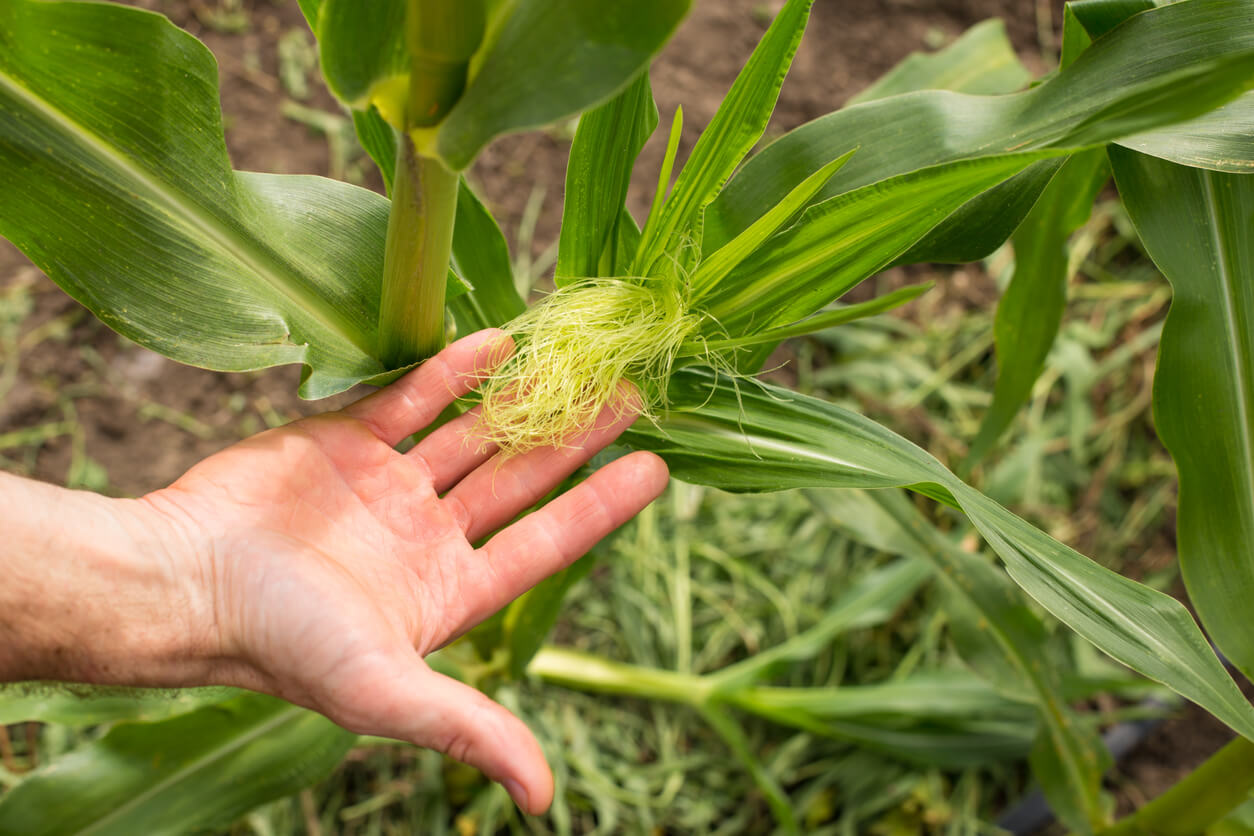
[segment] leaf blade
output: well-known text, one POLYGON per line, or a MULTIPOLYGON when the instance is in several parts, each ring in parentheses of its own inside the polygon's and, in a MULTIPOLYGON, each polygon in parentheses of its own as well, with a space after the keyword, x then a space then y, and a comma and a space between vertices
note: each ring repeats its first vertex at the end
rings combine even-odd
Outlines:
MULTIPOLYGON (((691 232, 699 245, 704 210, 764 132, 808 20, 813 0, 788 0, 738 75, 715 115, 694 147, 660 213, 651 214, 646 223, 633 271, 637 275, 649 275, 654 263, 666 253, 674 251, 677 237, 691 232)), ((838 157, 838 153, 828 158, 825 164, 838 157)))
POLYGON ((322 717, 270 697, 252 694, 157 723, 119 725, 101 738, 28 775, 22 782, 0 798, 0 833, 179 834, 191 829, 225 824, 258 804, 295 791, 330 773, 358 737, 322 717), (75 804, 64 804, 67 795, 74 798, 75 804))
POLYGON ((993 95, 1010 93, 1023 88, 1032 79, 1032 74, 1024 67, 1007 36, 1004 23, 999 19, 989 19, 973 25, 951 44, 933 53, 913 52, 872 84, 846 102, 847 106, 919 90, 940 89, 979 95, 993 95))
POLYGON ((455 170, 464 170, 489 140, 507 133, 543 126, 608 100, 638 76, 666 42, 689 11, 691 0, 515 0, 490 42, 476 58, 477 67, 463 95, 436 132, 435 150, 455 170))
POLYGON ((1064 623, 1112 657, 1198 703, 1243 736, 1254 737, 1254 709, 1226 673, 1188 612, 1176 600, 1111 572, 1049 537, 959 480, 931 456, 899 436, 861 416, 822 401, 763 384, 755 391, 735 390, 708 373, 684 370, 673 376, 670 403, 677 407, 655 427, 636 426, 624 437, 631 446, 662 454, 676 478, 730 490, 776 490, 801 487, 906 487, 961 508, 1002 560, 1015 582, 1064 623))
POLYGON ((15 0, 0 9, 0 167, 6 174, 6 199, 0 207, 0 232, 109 326, 137 342, 182 362, 238 372, 286 363, 304 363, 303 396, 321 397, 391 372, 374 354, 386 200, 365 190, 321 178, 234 173, 229 167, 218 104, 216 65, 205 47, 158 15, 108 4, 37 3, 15 0), (79 69, 72 76, 61 71, 70 63, 79 69))
POLYGON ((1157 430, 1176 463, 1180 481, 1177 533, 1180 565, 1190 598, 1218 646, 1249 677, 1254 671, 1254 643, 1246 617, 1249 595, 1254 592, 1254 568, 1248 554, 1254 539, 1254 301, 1249 290, 1254 272, 1254 243, 1248 223, 1254 212, 1254 182, 1247 176, 1186 168, 1119 148, 1109 150, 1121 195, 1146 249, 1173 286, 1173 301, 1163 333, 1154 388, 1154 413, 1157 430), (1192 223, 1179 223, 1180 216, 1191 218, 1192 223))
POLYGON ((962 466, 967 470, 989 452, 1028 399, 1056 337, 1066 303, 1069 260, 1068 242, 1073 232, 1088 220, 1092 203, 1109 176, 1104 153, 1097 148, 1069 157, 1012 238, 1016 258, 1014 274, 997 307, 994 329, 998 372, 992 401, 962 466))
POLYGON ((1008 96, 980 97, 942 91, 924 91, 862 104, 822 117, 787 134, 750 159, 709 207, 706 220, 706 247, 717 247, 743 229, 803 179, 853 143, 863 148, 819 196, 818 200, 926 166, 1017 150, 1095 145, 1198 116, 1244 93, 1252 82, 1254 41, 1246 6, 1239 0, 1187 0, 1135 16, 1085 51, 1071 66, 1035 88, 1008 96))
POLYGON ((565 195, 555 278, 559 287, 572 279, 598 276, 601 257, 613 234, 625 202, 635 160, 658 124, 658 111, 652 95, 649 75, 646 71, 614 99, 582 116, 571 147, 566 174, 565 195))

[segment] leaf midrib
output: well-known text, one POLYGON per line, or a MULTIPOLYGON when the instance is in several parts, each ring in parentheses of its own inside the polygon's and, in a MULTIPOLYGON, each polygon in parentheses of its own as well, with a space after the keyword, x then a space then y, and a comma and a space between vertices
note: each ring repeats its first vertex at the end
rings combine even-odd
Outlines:
POLYGON ((699 418, 671 417, 665 423, 675 426, 689 425, 699 429, 704 434, 738 438, 746 441, 751 448, 756 447, 793 456, 800 460, 807 460, 844 467, 851 471, 867 473, 873 472, 868 468, 846 460, 841 459, 829 453, 819 454, 812 450, 782 441, 751 433, 747 430, 735 431, 726 429, 713 422, 699 418))
POLYGON ((303 710, 293 706, 283 710, 270 720, 256 727, 248 733, 236 737, 229 745, 215 749, 203 756, 194 760, 137 795, 132 797, 109 813, 77 832, 78 836, 100 831, 106 825, 125 816, 129 811, 143 804, 151 798, 200 769, 237 751, 303 712, 303 710))
POLYGON ((322 298, 294 285, 274 262, 274 258, 257 243, 244 238, 183 193, 170 187, 131 160, 117 148, 29 89, 11 74, 0 70, 0 88, 5 89, 53 126, 66 138, 84 148, 96 159, 124 175, 141 187, 151 201, 168 216, 202 235, 227 255, 261 278, 267 286, 321 327, 354 346, 368 356, 373 356, 373 347, 364 344, 346 319, 322 298))

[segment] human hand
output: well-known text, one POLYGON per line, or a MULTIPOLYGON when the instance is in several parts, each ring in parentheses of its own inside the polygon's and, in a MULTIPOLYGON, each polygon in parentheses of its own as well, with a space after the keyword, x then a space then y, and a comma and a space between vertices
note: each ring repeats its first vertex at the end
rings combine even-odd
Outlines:
POLYGON ((509 352, 498 332, 482 332, 460 340, 401 380, 339 412, 309 418, 244 441, 198 464, 174 484, 139 501, 170 526, 182 566, 196 573, 187 600, 199 655, 208 662, 199 679, 267 692, 322 713, 352 731, 401 739, 447 753, 503 783, 520 806, 531 814, 545 810, 553 798, 552 778, 536 739, 521 721, 480 692, 429 669, 422 657, 460 635, 544 578, 567 565, 654 499, 663 490, 668 474, 660 458, 640 452, 618 459, 543 508, 502 529, 621 433, 634 419, 634 411, 604 416, 592 432, 560 449, 544 448, 503 460, 468 437, 476 417, 467 414, 434 431, 403 456, 393 446, 426 426, 509 352), (496 531, 480 548, 472 545, 496 531))

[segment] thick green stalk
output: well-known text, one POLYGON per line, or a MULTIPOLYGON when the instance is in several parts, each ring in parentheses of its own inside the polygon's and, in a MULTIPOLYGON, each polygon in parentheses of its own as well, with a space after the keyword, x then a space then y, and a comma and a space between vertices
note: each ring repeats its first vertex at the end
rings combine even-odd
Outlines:
POLYGON ((444 119, 464 92, 469 62, 484 37, 484 0, 407 0, 406 37, 410 58, 410 74, 403 128, 399 135, 387 239, 380 316, 380 348, 383 360, 392 367, 401 367, 435 354, 444 344, 444 303, 459 180, 439 159, 419 155, 410 131, 435 125, 444 119))
POLYGON ((1254 787, 1254 743, 1239 736, 1225 746, 1167 791, 1134 813, 1122 819, 1102 832, 1102 836, 1196 836, 1248 799, 1254 787))
POLYGON ((438 353, 444 342, 445 287, 447 282, 459 178, 438 160, 418 155, 408 134, 401 131, 398 151, 387 237, 380 315, 380 338, 382 359, 396 369, 438 353))
POLYGON ((442 121, 461 96, 465 88, 470 60, 482 41, 485 30, 485 12, 483 0, 409 0, 406 21, 407 44, 411 58, 411 73, 406 118, 408 127, 430 127, 442 121))
POLYGON ((705 703, 710 693, 710 687, 703 677, 612 662, 594 655, 553 647, 543 647, 528 664, 527 673, 545 681, 577 690, 667 701, 697 707, 705 703))

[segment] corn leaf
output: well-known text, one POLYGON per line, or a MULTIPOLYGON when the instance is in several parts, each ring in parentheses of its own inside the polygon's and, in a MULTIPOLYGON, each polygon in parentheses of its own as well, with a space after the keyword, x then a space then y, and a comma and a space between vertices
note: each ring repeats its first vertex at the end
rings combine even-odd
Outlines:
POLYGON ((895 259, 892 266, 927 262, 956 264, 977 261, 987 257, 1005 242, 1028 214, 1052 178, 1065 161, 1065 156, 1034 162, 1018 174, 976 196, 956 210, 907 251, 895 259))
POLYGON ((1136 229, 1152 259, 1172 284, 1173 300, 1163 333, 1154 385, 1155 427, 1174 458, 1180 478, 1177 536, 1180 565, 1191 601, 1216 644, 1248 677, 1254 675, 1254 637, 1249 628, 1248 610, 1254 583, 1254 349, 1254 177, 1186 168, 1115 147, 1109 152, 1119 189, 1136 229))
POLYGON ((595 555, 589 554, 529 590, 512 603, 505 611, 502 640, 507 656, 507 668, 510 675, 518 680, 524 676, 527 666, 544 644, 557 621, 562 603, 570 589, 590 571, 596 560, 595 555))
POLYGON ((1083 26, 1090 38, 1094 40, 1103 36, 1133 15, 1165 5, 1173 0, 1073 0, 1067 4, 1073 17, 1083 26))
MULTIPOLYGON (((1239 173, 1254 171, 1254 148, 1248 140, 1254 130, 1254 94, 1247 94, 1220 108, 1192 119, 1122 139, 1118 145, 1187 166, 1239 173)), ((1166 4, 1161 0, 1072 0, 1065 9, 1063 58, 1065 66, 1069 54, 1075 54, 1131 16, 1166 4)))
MULTIPOLYGON (((846 106, 922 90, 940 89, 976 95, 999 95, 1020 91, 1031 79, 1031 74, 1021 65, 1000 21, 991 20, 976 24, 951 45, 933 54, 913 53, 872 86, 847 102, 846 106)), ((964 204, 896 261, 902 264, 929 262, 963 263, 983 259, 1005 240, 1025 216, 1062 161, 1044 160, 964 204)))
POLYGON ((846 102, 847 106, 919 90, 940 89, 979 95, 1000 95, 1020 90, 1031 81, 1032 75, 1020 61, 1006 34, 1004 23, 998 19, 990 19, 972 26, 950 45, 934 53, 912 53, 874 83, 846 102))
POLYGON ((1254 82, 1254 29, 1245 0, 1186 0, 1132 17, 1092 45, 1073 64, 1033 89, 1006 96, 971 96, 942 91, 925 91, 869 102, 818 119, 787 134, 747 161, 707 210, 704 246, 707 252, 732 239, 805 178, 855 144, 860 150, 817 197, 817 201, 907 172, 947 162, 1043 148, 1080 148, 1112 141, 1200 116, 1246 92, 1254 82))
MULTIPOLYGON (((316 26, 311 22, 319 44, 319 59, 323 75, 331 92, 354 110, 367 110, 378 85, 396 77, 408 75, 410 62, 405 39, 406 0, 373 0, 363 3, 353 0, 321 0, 316 9, 316 26)), ((402 104, 405 88, 403 84, 396 89, 402 104)), ((308 21, 310 12, 302 6, 308 21)))
POLYGON ((464 169, 490 140, 503 134, 538 127, 578 113, 613 97, 644 70, 689 11, 691 0, 515 0, 509 6, 493 40, 476 59, 475 72, 463 96, 440 127, 434 149, 455 169, 464 169))
MULTIPOLYGON (((650 270, 662 254, 676 252, 684 236, 691 236, 694 244, 700 241, 704 210, 764 132, 774 109, 781 87, 804 32, 813 0, 788 0, 746 63, 714 116, 693 149, 661 211, 652 213, 645 226, 633 273, 637 275, 651 275, 650 270)), ((847 151, 847 146, 828 157, 824 165, 847 151)), ((771 204, 779 203, 791 188, 771 204)))
POLYGON ((734 269, 748 258, 771 236, 796 217, 812 198, 849 159, 856 151, 850 150, 824 167, 801 183, 784 199, 733 240, 703 259, 691 279, 691 291, 698 296, 705 290, 717 285, 734 269))
POLYGON ((131 836, 135 834, 179 834, 225 826, 254 806, 292 793, 330 774, 358 737, 320 716, 270 697, 252 694, 156 723, 124 723, 113 728, 104 737, 60 757, 29 774, 0 799, 0 834, 81 834, 131 836))
POLYGON ((1254 132, 1254 94, 1248 93, 1222 107, 1191 120, 1128 137, 1117 142, 1120 146, 1182 165, 1232 173, 1254 174, 1254 144, 1249 141, 1254 132))
POLYGON ((739 338, 711 339, 684 345, 692 356, 704 356, 707 351, 724 351, 728 349, 767 344, 776 344, 786 339, 807 335, 861 319, 881 314, 906 304, 922 295, 934 286, 934 282, 906 286, 874 298, 865 302, 843 305, 828 309, 790 325, 739 338))
POLYGON ((994 328, 998 373, 992 402, 969 449, 964 468, 972 467, 990 450, 1029 397, 1058 332, 1066 302, 1070 251, 1067 244, 1072 234, 1088 220, 1095 197, 1110 176, 1104 153, 1097 148, 1070 157, 1048 186, 1012 239, 1016 258, 1014 275, 999 303, 994 328))
MULTIPOLYGON (((388 201, 366 190, 320 178, 231 172, 223 139, 215 61, 200 43, 155 14, 108 4, 49 3, 15 0, 0 5, 0 162, 6 197, 0 204, 0 232, 103 322, 134 341, 180 361, 220 370, 240 371, 287 363, 306 365, 301 395, 320 398, 365 381, 383 381, 391 371, 374 354, 388 201)), ((451 297, 465 289, 454 281, 447 290, 451 297)))
MULTIPOLYGON (((1041 158, 1038 152, 960 162, 911 173, 843 194, 809 208, 795 224, 766 242, 756 253, 738 265, 719 284, 695 289, 692 301, 733 337, 795 322, 815 312, 892 261, 965 202, 1041 158)), ((858 158, 856 153, 846 167, 858 158)))
POLYGON ((54 683, 17 683, 0 687, 0 725, 31 721, 77 726, 108 724, 125 721, 149 722, 189 712, 210 704, 226 701, 242 693, 236 688, 212 687, 172 690, 112 688, 54 683))
POLYGON ((571 147, 565 181, 565 196, 555 277, 559 287, 573 279, 599 276, 601 256, 614 239, 636 159, 644 145, 657 127, 659 117, 647 71, 612 100, 582 116, 571 147))
POLYGON ((887 716, 940 720, 944 719, 963 720, 976 716, 997 716, 1030 721, 1030 713, 1021 701, 1008 699, 979 678, 961 669, 940 669, 912 675, 908 678, 867 685, 848 685, 837 688, 759 687, 746 690, 742 698, 783 710, 793 709, 827 719, 874 719, 887 716))
MULTIPOLYGON (((953 129, 984 137, 985 149, 972 159, 933 166, 856 188, 812 206, 795 225, 773 238, 714 289, 694 297, 733 337, 792 321, 812 313, 866 277, 893 262, 974 197, 1042 159, 1074 153, 1161 124, 1181 120, 1238 95, 1254 83, 1254 26, 1250 26, 1248 8, 1222 0, 1190 0, 1135 17, 1094 44, 1051 81, 1025 93, 998 97, 967 97, 944 93, 918 93, 858 106, 842 113, 862 115, 880 108, 906 112, 929 100, 938 105, 945 96, 944 119, 964 112, 970 121, 953 129), (1146 50, 1162 58, 1150 71, 1138 64, 1146 50), (1189 11, 1190 28, 1179 28, 1173 9, 1189 11), (1037 146, 1035 151, 1004 150, 1037 146)), ((868 175, 861 150, 830 180, 821 197, 855 170, 868 175)), ((821 146, 832 152, 857 139, 856 131, 838 140, 828 135, 821 146)), ((789 140, 785 137, 751 160, 728 188, 750 172, 755 163, 789 140)), ((918 122, 899 112, 892 121, 897 124, 918 122)), ((793 150, 804 155, 812 150, 793 143, 793 150)), ((871 144, 869 155, 875 163, 880 151, 871 144)))
MULTIPOLYGON (((487 143, 502 134, 544 126, 606 101, 637 77, 670 37, 690 8, 691 0, 516 0, 488 4, 488 33, 471 61, 466 89, 438 127, 421 131, 423 151, 440 157, 454 170, 464 170, 487 143)), ((320 0, 316 28, 323 71, 332 92, 353 110, 365 111, 374 104, 389 124, 400 127, 411 64, 405 41, 405 0, 320 0)))
POLYGON ((459 191, 455 220, 452 259, 454 269, 472 285, 473 290, 451 301, 450 308, 460 333, 464 334, 490 327, 499 327, 523 312, 526 306, 515 285, 506 239, 488 210, 463 177, 459 191))
POLYGON ((316 33, 319 14, 322 0, 298 0, 298 4, 310 28, 316 33))
POLYGON ((674 375, 669 396, 674 409, 655 427, 639 423, 629 431, 628 444, 662 454, 676 478, 729 490, 754 491, 807 487, 906 487, 961 508, 1004 563, 1013 580, 1056 617, 1112 657, 1198 703, 1243 736, 1254 737, 1254 710, 1227 674, 1186 609, 1170 597, 1115 574, 1047 536, 958 479, 925 451, 868 419, 825 402, 763 384, 741 383, 739 389, 707 372, 687 370, 674 375))
POLYGON ((378 110, 372 106, 367 110, 351 110, 355 130, 359 143, 376 164, 382 176, 386 190, 390 195, 395 171, 397 148, 397 132, 379 114, 378 110))

